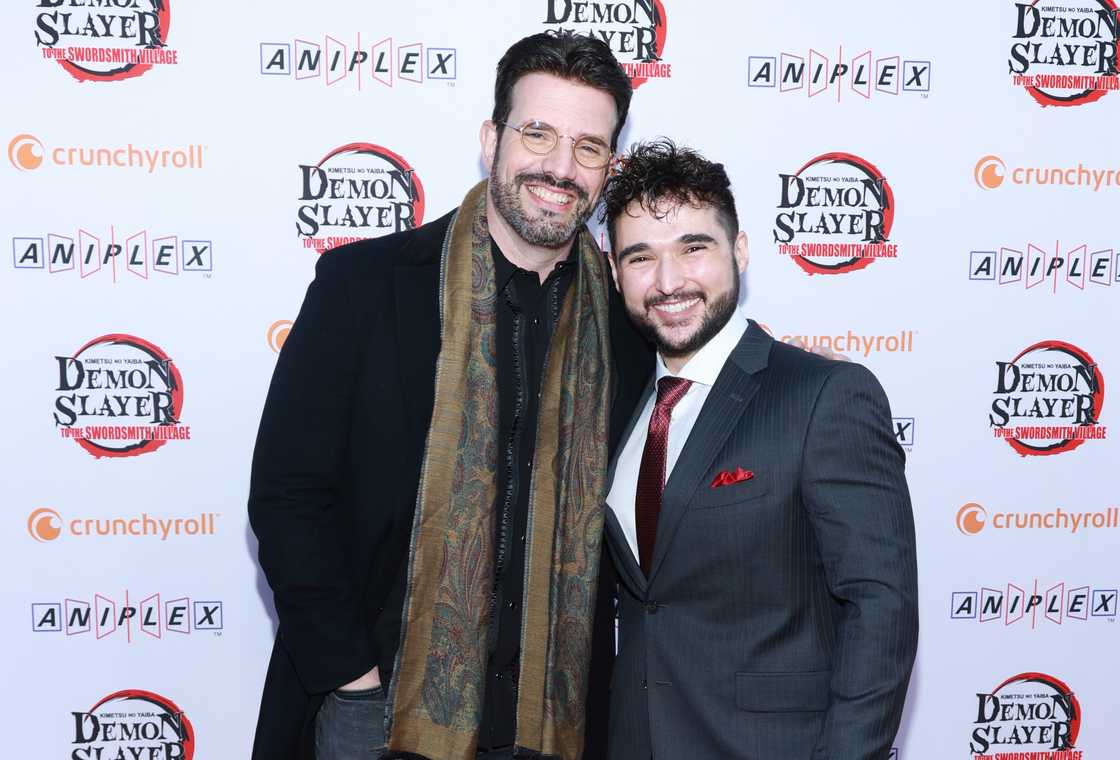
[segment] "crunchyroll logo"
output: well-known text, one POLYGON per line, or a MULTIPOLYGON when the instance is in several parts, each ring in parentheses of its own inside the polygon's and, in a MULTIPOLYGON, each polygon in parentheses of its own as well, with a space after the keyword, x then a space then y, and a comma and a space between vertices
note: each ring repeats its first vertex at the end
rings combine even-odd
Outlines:
POLYGON ((958 529, 963 533, 967 535, 975 535, 982 531, 987 521, 987 512, 981 505, 974 503, 967 503, 957 512, 956 522, 958 529))
POLYGON ((284 319, 275 322, 268 328, 267 338, 268 344, 274 352, 279 353, 283 346, 288 336, 290 330, 293 324, 291 320, 284 319))
POLYGON ((62 531, 62 522, 60 514, 56 510, 45 507, 41 507, 33 511, 28 518, 27 525, 30 535, 38 542, 45 542, 52 541, 58 538, 62 531))
POLYGON ((998 156, 988 155, 981 158, 977 163, 974 170, 974 178, 978 186, 984 189, 997 189, 1003 182, 1006 175, 1006 165, 998 156))
POLYGON ((36 170, 42 163, 45 155, 45 150, 41 140, 30 134, 24 133, 15 136, 10 142, 8 148, 8 157, 13 166, 22 171, 36 170))

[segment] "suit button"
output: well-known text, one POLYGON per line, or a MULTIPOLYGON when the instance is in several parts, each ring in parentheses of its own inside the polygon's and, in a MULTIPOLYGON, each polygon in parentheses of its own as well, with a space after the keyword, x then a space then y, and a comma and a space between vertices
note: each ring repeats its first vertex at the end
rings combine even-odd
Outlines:
POLYGON ((646 679, 642 679, 640 683, 640 685, 643 690, 647 689, 647 683, 646 679))
POLYGON ((644 603, 643 607, 647 614, 656 614, 658 610, 658 604, 653 601, 649 601, 644 603))

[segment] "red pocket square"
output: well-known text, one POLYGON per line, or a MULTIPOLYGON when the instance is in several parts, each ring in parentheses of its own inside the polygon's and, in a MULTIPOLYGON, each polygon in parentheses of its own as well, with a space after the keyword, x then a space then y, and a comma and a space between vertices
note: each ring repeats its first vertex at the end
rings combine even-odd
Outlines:
POLYGON ((752 471, 744 469, 740 467, 736 467, 734 471, 730 471, 726 470, 719 473, 715 478, 711 484, 712 489, 752 479, 756 476, 752 471))

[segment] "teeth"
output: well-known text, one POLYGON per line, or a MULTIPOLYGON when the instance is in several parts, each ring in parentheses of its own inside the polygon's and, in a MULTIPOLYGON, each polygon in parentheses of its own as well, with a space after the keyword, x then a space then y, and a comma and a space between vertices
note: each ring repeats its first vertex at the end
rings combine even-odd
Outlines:
POLYGON ((564 204, 569 201, 569 197, 563 194, 554 192, 541 187, 529 186, 529 191, 536 196, 546 201, 558 204, 564 204))
POLYGON ((672 303, 660 304, 655 307, 660 311, 671 313, 678 313, 686 310, 698 302, 699 299, 694 298, 687 301, 672 303))

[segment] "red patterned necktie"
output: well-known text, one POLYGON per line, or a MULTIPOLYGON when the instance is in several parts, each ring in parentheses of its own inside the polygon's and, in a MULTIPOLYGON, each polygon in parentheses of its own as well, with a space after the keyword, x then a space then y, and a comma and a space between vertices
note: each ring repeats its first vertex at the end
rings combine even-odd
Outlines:
POLYGON ((689 389, 692 381, 676 377, 664 376, 658 382, 656 403, 650 418, 648 433, 642 456, 637 483, 635 506, 636 526, 640 565, 644 573, 648 576, 656 537, 657 526, 666 476, 666 466, 668 433, 672 410, 689 389))

